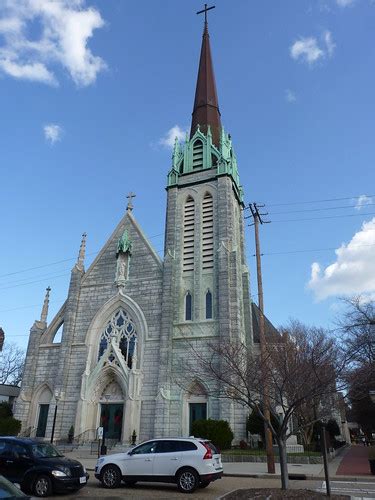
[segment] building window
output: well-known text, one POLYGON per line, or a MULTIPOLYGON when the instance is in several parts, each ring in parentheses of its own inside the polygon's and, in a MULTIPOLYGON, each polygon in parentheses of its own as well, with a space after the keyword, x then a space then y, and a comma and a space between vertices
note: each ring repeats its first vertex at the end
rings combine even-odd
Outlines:
POLYGON ((185 272, 194 270, 194 258, 195 226, 195 204, 193 199, 190 195, 186 201, 184 207, 183 237, 183 271, 185 272))
POLYGON ((194 143, 193 148, 193 163, 192 161, 193 166, 193 170, 200 169, 204 168, 203 167, 203 144, 201 140, 197 139, 194 143))
POLYGON ((210 291, 211 290, 208 290, 205 297, 206 307, 206 319, 212 319, 212 295, 210 291))
POLYGON ((185 320, 187 321, 191 321, 192 319, 192 297, 189 291, 186 295, 185 298, 185 320))
POLYGON ((99 360, 107 349, 111 342, 111 338, 115 338, 125 361, 129 368, 132 368, 134 358, 136 354, 137 335, 134 323, 127 313, 122 309, 119 309, 108 322, 100 337, 98 359, 99 360))
POLYGON ((212 269, 214 264, 213 239, 213 198, 210 193, 206 193, 203 199, 202 206, 202 270, 212 269))

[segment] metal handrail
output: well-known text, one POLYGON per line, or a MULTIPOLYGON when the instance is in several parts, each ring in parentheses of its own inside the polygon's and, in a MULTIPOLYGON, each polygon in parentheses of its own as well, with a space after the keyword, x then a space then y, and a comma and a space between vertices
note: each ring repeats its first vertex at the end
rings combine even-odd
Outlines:
POLYGON ((89 443, 97 439, 96 438, 97 429, 95 428, 91 429, 87 429, 83 432, 78 435, 74 436, 73 441, 76 444, 80 444, 89 443))

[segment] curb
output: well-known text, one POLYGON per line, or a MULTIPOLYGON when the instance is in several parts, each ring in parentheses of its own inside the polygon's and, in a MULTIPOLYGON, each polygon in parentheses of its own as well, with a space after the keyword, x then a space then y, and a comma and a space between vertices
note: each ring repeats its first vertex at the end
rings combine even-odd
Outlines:
MULTIPOLYGON (((230 473, 224 473, 222 477, 235 477, 248 478, 271 479, 282 479, 280 474, 268 474, 256 473, 252 474, 230 473)), ((366 481, 375 483, 375 477, 371 476, 330 476, 330 481, 339 481, 360 482, 366 481)), ((288 475, 290 480, 310 480, 325 481, 325 476, 317 476, 306 474, 294 474, 292 473, 288 475)))

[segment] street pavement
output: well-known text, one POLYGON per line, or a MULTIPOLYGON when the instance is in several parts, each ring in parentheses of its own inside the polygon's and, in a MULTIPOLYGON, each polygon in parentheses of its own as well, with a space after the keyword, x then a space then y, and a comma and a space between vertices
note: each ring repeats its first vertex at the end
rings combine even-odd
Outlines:
MULTIPOLYGON (((360 445, 354 445, 345 449, 329 463, 329 470, 332 494, 345 494, 350 496, 352 500, 367 499, 375 499, 375 477, 370 474, 367 458, 367 448, 360 445)), ((279 464, 276 464, 276 475, 267 474, 267 465, 263 463, 224 463, 224 477, 220 480, 211 483, 209 487, 203 490, 198 490, 188 497, 192 499, 216 499, 233 490, 244 488, 280 488, 280 471, 279 464)), ((65 455, 79 460, 88 470, 91 476, 88 485, 79 492, 72 495, 64 495, 64 499, 83 498, 96 498, 100 497, 108 499, 135 498, 141 499, 145 498, 172 499, 179 497, 180 495, 175 485, 152 483, 138 483, 134 488, 121 487, 115 490, 104 489, 94 477, 93 472, 97 458, 87 453, 83 456, 77 451, 65 455)), ((326 487, 323 464, 288 464, 290 478, 301 480, 290 480, 290 488, 302 489, 304 488, 325 493, 326 487)))

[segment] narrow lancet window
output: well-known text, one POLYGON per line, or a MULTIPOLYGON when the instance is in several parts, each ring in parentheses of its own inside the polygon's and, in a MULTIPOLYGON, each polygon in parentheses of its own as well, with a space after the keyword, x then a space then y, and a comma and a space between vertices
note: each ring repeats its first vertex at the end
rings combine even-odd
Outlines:
POLYGON ((212 295, 209 289, 206 294, 205 300, 206 302, 206 319, 212 319, 212 295))
POLYGON ((192 297, 189 291, 186 295, 185 298, 185 320, 187 321, 191 321, 192 319, 192 297))

